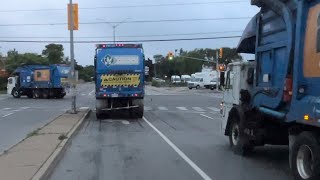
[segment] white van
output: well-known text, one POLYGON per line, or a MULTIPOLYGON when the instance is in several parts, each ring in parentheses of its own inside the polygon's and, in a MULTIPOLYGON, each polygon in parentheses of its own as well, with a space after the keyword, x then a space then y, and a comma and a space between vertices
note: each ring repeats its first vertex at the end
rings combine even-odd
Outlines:
POLYGON ((181 79, 180 76, 174 75, 172 76, 171 77, 171 82, 175 84, 177 83, 181 83, 181 79))
POLYGON ((187 83, 191 81, 191 76, 189 75, 181 75, 181 81, 185 83, 187 83))

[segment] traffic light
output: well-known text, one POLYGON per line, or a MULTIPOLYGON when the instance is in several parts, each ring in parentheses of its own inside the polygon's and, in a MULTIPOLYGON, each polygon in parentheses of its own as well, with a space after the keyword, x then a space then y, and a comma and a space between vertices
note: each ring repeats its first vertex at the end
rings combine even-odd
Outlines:
POLYGON ((225 65, 221 65, 223 64, 219 65, 219 71, 225 71, 225 65))
POLYGON ((173 60, 174 55, 173 52, 169 52, 168 54, 168 58, 169 60, 173 60))
POLYGON ((223 56, 223 48, 220 48, 219 56, 220 60, 223 56))

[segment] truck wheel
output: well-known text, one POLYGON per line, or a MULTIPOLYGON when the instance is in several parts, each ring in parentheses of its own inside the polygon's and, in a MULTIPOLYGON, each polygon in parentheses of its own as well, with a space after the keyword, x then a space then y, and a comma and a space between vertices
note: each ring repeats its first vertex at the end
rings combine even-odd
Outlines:
POLYGON ((29 98, 33 98, 33 94, 32 93, 28 93, 30 94, 27 94, 28 99, 29 98))
POLYGON ((201 87, 198 85, 197 84, 196 89, 199 89, 201 87))
POLYGON ((20 98, 21 96, 21 95, 18 89, 14 88, 12 92, 13 97, 16 98, 20 98))
POLYGON ((320 144, 317 140, 318 136, 313 133, 309 132, 303 132, 297 137, 292 146, 292 149, 290 149, 290 162, 293 174, 295 179, 298 180, 319 180, 320 178, 320 144))
POLYGON ((192 87, 189 87, 190 90, 192 90, 192 87))
POLYGON ((103 114, 101 112, 97 111, 96 113, 96 117, 98 121, 99 120, 103 119, 103 114))
POLYGON ((143 99, 139 99, 137 100, 133 100, 132 104, 134 105, 138 105, 138 107, 130 110, 130 116, 133 118, 142 118, 144 113, 144 106, 143 99))
POLYGON ((40 94, 41 95, 39 90, 34 90, 33 94, 34 96, 34 98, 40 98, 40 94))
POLYGON ((229 142, 231 147, 234 152, 235 153, 244 156, 248 154, 253 150, 253 146, 251 145, 249 141, 241 132, 242 132, 239 119, 235 117, 233 117, 229 132, 229 142))

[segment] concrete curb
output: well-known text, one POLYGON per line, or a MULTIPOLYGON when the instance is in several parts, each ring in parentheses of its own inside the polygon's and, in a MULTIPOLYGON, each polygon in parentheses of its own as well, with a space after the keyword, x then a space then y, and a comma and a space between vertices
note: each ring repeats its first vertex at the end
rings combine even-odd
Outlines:
POLYGON ((57 165, 62 158, 67 148, 71 143, 72 139, 76 134, 76 133, 80 128, 83 124, 85 119, 87 118, 91 111, 91 110, 88 109, 84 115, 78 122, 77 124, 73 126, 73 127, 67 135, 67 138, 61 141, 60 143, 55 150, 41 167, 31 179, 32 180, 47 180, 50 176, 57 165))

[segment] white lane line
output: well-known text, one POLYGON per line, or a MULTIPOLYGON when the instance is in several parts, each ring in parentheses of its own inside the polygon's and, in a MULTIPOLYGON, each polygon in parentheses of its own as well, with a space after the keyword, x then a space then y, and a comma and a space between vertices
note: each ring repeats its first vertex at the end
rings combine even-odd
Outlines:
POLYGON ((29 109, 31 108, 29 107, 21 107, 20 109, 24 110, 29 109))
POLYGON ((188 109, 185 107, 175 107, 178 109, 183 111, 187 111, 188 109))
POLYGON ((10 113, 5 115, 1 116, 3 117, 6 117, 11 115, 15 113, 10 113))
POLYGON ((192 107, 195 111, 200 111, 202 112, 207 111, 199 107, 192 107))
POLYGON ((201 116, 214 120, 214 118, 207 116, 203 114, 200 114, 201 116))
POLYGON ((88 95, 91 96, 95 93, 95 89, 91 91, 88 95))
POLYGON ((78 109, 82 110, 86 110, 90 108, 88 107, 81 107, 78 109))
POLYGON ((163 111, 167 111, 169 109, 165 107, 158 107, 159 110, 163 111))
POLYGON ((144 117, 143 118, 143 119, 150 127, 156 131, 159 135, 174 151, 183 159, 205 180, 213 180, 202 170, 189 158, 174 144, 160 131, 150 122, 144 117))
POLYGON ((219 112, 220 110, 220 109, 213 107, 209 107, 207 108, 213 111, 219 112))

